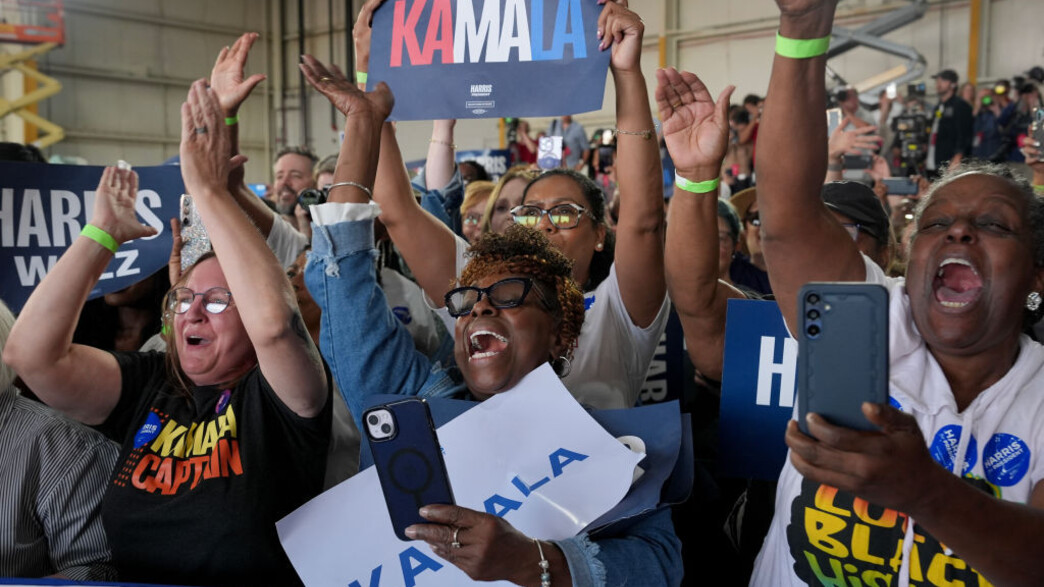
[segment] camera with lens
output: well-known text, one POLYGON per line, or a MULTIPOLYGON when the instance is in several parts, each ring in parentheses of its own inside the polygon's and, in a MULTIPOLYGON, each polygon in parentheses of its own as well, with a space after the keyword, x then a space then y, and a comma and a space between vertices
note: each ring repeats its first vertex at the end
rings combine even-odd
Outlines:
POLYGON ((891 127, 896 137, 896 142, 900 149, 900 156, 903 168, 913 171, 926 160, 930 129, 927 116, 923 113, 914 112, 901 114, 893 120, 891 127))
POLYGON ((300 192, 297 199, 298 203, 307 211, 309 210, 309 206, 326 203, 328 196, 328 187, 322 188, 308 188, 300 192))

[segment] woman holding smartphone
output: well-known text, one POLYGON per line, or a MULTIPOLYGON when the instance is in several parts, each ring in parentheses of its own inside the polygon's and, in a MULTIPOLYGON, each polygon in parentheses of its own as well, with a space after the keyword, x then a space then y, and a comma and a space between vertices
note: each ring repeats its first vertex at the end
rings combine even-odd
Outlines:
MULTIPOLYGON (((379 394, 483 400, 513 387, 529 372, 547 362, 571 355, 583 320, 583 298, 571 275, 571 262, 538 232, 515 226, 504 235, 486 234, 472 247, 472 256, 457 286, 444 296, 449 310, 456 318, 455 357, 464 381, 458 384, 443 368, 415 350, 403 326, 393 317, 375 280, 372 258, 372 220, 378 212, 369 199, 376 173, 381 127, 392 108, 392 97, 385 84, 365 95, 337 71, 328 69, 308 55, 300 65, 306 79, 357 126, 343 141, 328 204, 313 208, 314 240, 305 281, 322 310, 321 347, 353 413, 362 415, 367 397, 379 394)), ((507 580, 522 585, 603 585, 609 580, 615 583, 670 585, 681 581, 680 547, 666 509, 657 509, 596 536, 584 534, 563 541, 535 541, 521 534, 502 518, 459 506, 427 505, 420 512, 429 523, 409 526, 406 536, 427 542, 435 553, 477 580, 507 580)))

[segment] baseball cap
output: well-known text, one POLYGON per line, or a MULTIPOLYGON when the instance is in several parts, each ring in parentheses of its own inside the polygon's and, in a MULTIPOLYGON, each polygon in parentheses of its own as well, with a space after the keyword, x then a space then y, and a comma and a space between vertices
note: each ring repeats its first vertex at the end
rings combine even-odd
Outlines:
POLYGON ((958 74, 954 70, 950 69, 945 69, 932 76, 933 79, 937 78, 941 78, 956 84, 959 80, 958 74))
POLYGON ((889 241, 890 222, 882 204, 872 189, 862 183, 849 181, 827 183, 822 187, 821 195, 825 204, 833 210, 849 218, 880 243, 885 243, 889 241))

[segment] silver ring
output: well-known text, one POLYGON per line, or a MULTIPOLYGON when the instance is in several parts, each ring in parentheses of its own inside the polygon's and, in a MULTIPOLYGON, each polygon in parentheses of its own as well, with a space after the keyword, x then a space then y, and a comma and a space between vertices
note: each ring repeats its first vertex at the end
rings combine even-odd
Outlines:
POLYGON ((458 549, 462 547, 462 545, 458 540, 458 535, 461 528, 459 527, 455 527, 453 535, 453 540, 450 545, 454 548, 458 549))
POLYGON ((196 127, 194 130, 195 133, 200 134, 204 134, 208 132, 208 130, 206 126, 201 126, 203 127, 196 127))

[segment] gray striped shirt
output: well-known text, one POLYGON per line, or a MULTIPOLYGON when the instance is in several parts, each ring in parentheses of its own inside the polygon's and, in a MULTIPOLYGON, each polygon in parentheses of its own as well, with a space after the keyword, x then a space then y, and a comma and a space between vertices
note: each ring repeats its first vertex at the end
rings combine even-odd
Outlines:
POLYGON ((115 572, 109 563, 111 556, 100 516, 102 498, 118 454, 118 447, 93 430, 68 420, 50 408, 22 397, 12 389, 0 390, 0 577, 40 577, 55 574, 78 580, 115 580, 115 572))

